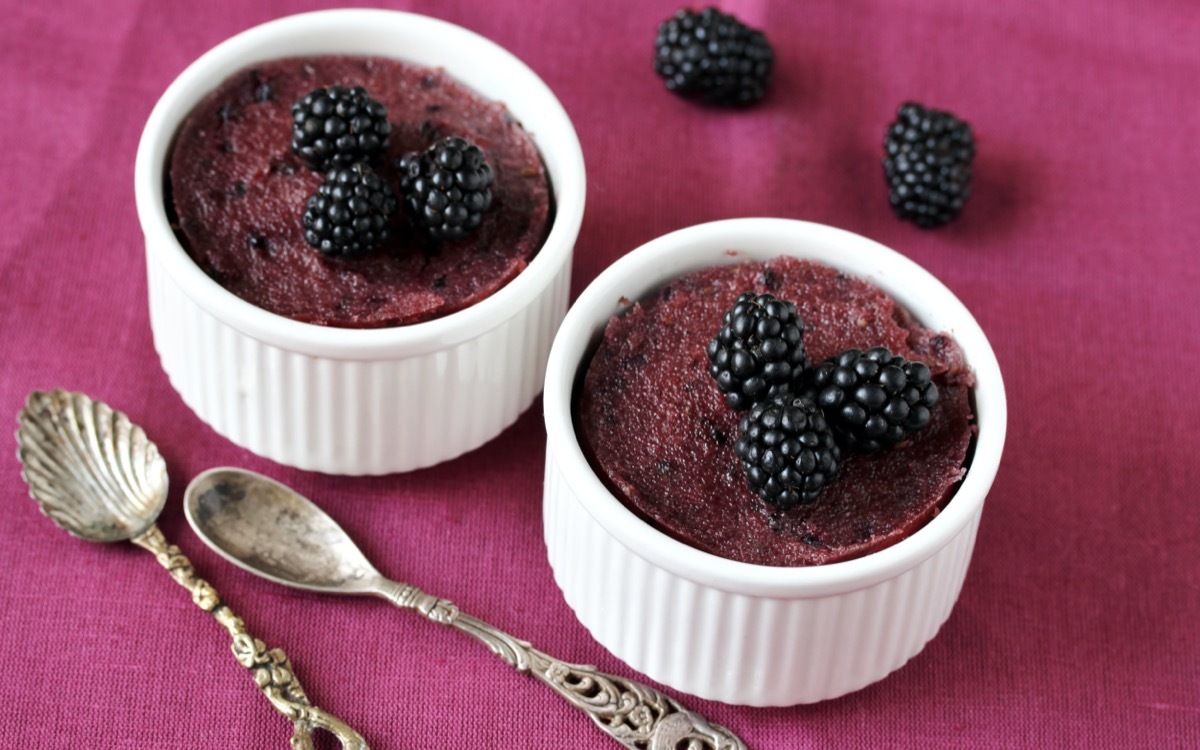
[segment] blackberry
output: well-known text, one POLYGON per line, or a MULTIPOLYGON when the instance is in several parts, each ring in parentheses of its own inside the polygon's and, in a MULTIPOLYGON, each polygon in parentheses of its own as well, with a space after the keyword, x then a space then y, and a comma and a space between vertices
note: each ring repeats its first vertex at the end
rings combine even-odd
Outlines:
POLYGON ((938 401, 938 387, 932 382, 930 369, 922 362, 911 362, 882 346, 867 350, 849 349, 823 362, 807 373, 804 395, 812 398, 823 411, 840 443, 860 453, 872 453, 899 443, 908 435, 924 429, 931 421, 931 409, 938 401))
POLYGON ((730 408, 737 410, 749 409, 759 400, 798 390, 803 372, 809 365, 803 338, 804 324, 793 303, 777 299, 771 294, 756 295, 750 291, 740 295, 730 310, 724 315, 722 327, 708 345, 706 351, 710 364, 709 371, 730 408))
POLYGON ((736 18, 710 7, 700 12, 684 8, 659 25, 655 42, 654 70, 665 82, 666 88, 682 97, 701 100, 712 104, 742 106, 754 103, 763 97, 773 68, 774 56, 772 48, 764 34, 745 25, 736 18))
POLYGON ((361 161, 376 163, 385 151, 391 128, 384 105, 370 97, 363 87, 330 86, 316 89, 292 105, 293 131, 292 149, 314 171, 326 172, 331 167, 346 166, 361 161))
POLYGON ((970 194, 975 145, 971 126, 948 112, 931 109, 909 102, 899 108, 896 120, 890 124, 885 138, 883 164, 892 210, 899 217, 926 228, 944 225, 958 216, 970 194))
POLYGON ((337 167, 329 171, 325 179, 316 192, 308 198, 303 216, 305 240, 324 255, 332 257, 360 255, 369 251, 388 237, 387 222, 397 207, 397 200, 390 187, 366 164, 361 162, 348 167, 337 167))
POLYGON ((396 166, 401 178, 401 190, 406 211, 417 226, 421 228, 434 240, 461 240, 480 225, 483 214, 491 208, 493 200, 490 188, 493 180, 493 171, 479 147, 461 137, 449 137, 439 141, 424 152, 410 153, 398 160, 396 166))
POLYGON ((836 478, 841 460, 840 449, 821 411, 810 399, 788 395, 759 402, 739 422, 739 437, 734 447, 744 469, 748 486, 767 502, 782 510, 815 502, 824 487, 836 478))

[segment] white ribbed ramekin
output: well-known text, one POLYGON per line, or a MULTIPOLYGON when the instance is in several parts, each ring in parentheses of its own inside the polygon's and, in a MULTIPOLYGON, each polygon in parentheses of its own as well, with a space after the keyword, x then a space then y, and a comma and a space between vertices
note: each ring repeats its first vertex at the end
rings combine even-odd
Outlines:
POLYGON ((478 447, 506 428, 532 403, 541 387, 548 350, 567 305, 573 248, 581 224, 585 194, 584 162, 578 138, 564 109, 541 79, 509 52, 473 32, 427 17, 394 11, 353 9, 316 12, 287 17, 250 29, 218 45, 189 66, 168 88, 151 113, 139 144, 135 169, 136 205, 146 241, 150 313, 155 345, 172 385, 199 417, 232 442, 283 464, 335 474, 384 474, 432 465, 478 447), (169 225, 164 205, 164 174, 174 134, 193 107, 228 76, 256 62, 284 57, 323 54, 385 55, 440 69, 489 98, 503 102, 533 137, 550 176, 556 204, 554 222, 545 244, 523 272, 486 300, 443 318, 405 327, 364 330, 328 328, 294 321, 250 305, 213 282, 188 256, 169 225))
POLYGON ((555 578, 576 615, 600 643, 633 668, 677 690, 728 703, 767 706, 815 702, 845 694, 883 678, 920 651, 948 617, 963 585, 985 497, 998 468, 1006 430, 1006 396, 995 355, 974 318, 944 285, 904 256, 863 237, 821 225, 781 219, 735 219, 687 228, 656 239, 618 260, 586 289, 568 313, 551 349, 544 395, 548 440, 544 504, 544 537, 555 578), (706 266, 789 255, 821 261, 871 282, 894 296, 929 328, 950 333, 957 340, 978 380, 974 395, 979 434, 967 476, 946 509, 910 538, 860 559, 810 568, 776 568, 727 560, 684 545, 641 521, 606 489, 581 451, 573 422, 573 391, 608 319, 681 274, 706 266))

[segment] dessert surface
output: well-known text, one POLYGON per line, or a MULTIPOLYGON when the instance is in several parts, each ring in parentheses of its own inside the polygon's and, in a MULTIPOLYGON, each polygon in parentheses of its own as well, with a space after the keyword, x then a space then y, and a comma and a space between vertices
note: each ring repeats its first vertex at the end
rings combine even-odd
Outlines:
POLYGON ((513 279, 527 264, 545 240, 552 218, 550 186, 535 144, 502 103, 490 101, 439 71, 385 58, 326 56, 268 61, 233 75, 208 97, 184 121, 171 156, 168 201, 181 242, 202 269, 225 288, 259 307, 300 321, 339 327, 379 327, 411 324, 441 317, 479 302, 513 279), (398 187, 395 160, 407 153, 425 149, 441 137, 460 136, 482 147, 494 170, 494 206, 474 233, 464 240, 432 243, 410 225, 401 211, 392 216, 389 240, 364 258, 324 258, 305 242, 301 219, 307 198, 322 182, 322 174, 309 170, 291 150, 292 103, 319 86, 363 86, 387 108, 392 131, 387 152, 376 170, 383 179, 398 187))
POLYGON ((823 265, 784 257, 765 262, 747 262, 705 269, 677 279, 610 322, 585 374, 578 405, 577 428, 586 453, 601 477, 631 509, 668 534, 703 551, 744 562, 780 566, 816 565, 863 556, 907 537, 937 514, 962 476, 974 425, 968 394, 973 378, 952 338, 921 327, 894 300, 874 286, 823 265), (814 364, 851 347, 887 346, 892 352, 929 365, 941 395, 928 428, 895 447, 871 456, 845 454, 842 473, 814 504, 781 512, 768 508, 748 487, 734 447, 741 413, 729 408, 709 374, 705 348, 732 303, 744 291, 772 294, 795 302, 806 327, 804 343, 814 364))

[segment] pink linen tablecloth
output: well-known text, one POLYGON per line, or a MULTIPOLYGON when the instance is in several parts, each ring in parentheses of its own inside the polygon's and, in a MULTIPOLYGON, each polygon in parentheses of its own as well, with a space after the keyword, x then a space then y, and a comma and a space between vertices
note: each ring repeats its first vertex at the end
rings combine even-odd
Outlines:
MULTIPOLYGON (((941 278, 973 311, 996 348, 1009 393, 1010 433, 961 600, 939 636, 904 668, 874 686, 837 700, 783 710, 731 707, 668 693, 740 734, 752 748, 1011 747, 1200 747, 1200 404, 1196 384, 1200 363, 1200 98, 1200 11, 1192 1, 812 2, 733 0, 723 7, 770 34, 778 65, 768 100, 751 110, 726 113, 686 104, 665 92, 650 67, 653 33, 674 2, 392 2, 466 26, 511 49, 547 81, 576 123, 589 169, 589 201, 574 265, 574 293, 622 253, 667 231, 706 220, 753 215, 803 218, 854 230, 907 254, 941 278), (890 216, 879 164, 881 136, 897 105, 909 98, 952 110, 974 124, 978 142, 975 191, 960 221, 940 231, 921 231, 890 216)), ((297 487, 335 515, 383 571, 437 593, 557 655, 635 677, 579 626, 554 585, 541 538, 540 499, 545 438, 538 404, 495 442, 444 466, 371 480, 338 478, 283 468, 234 447, 200 422, 171 389, 154 353, 148 326, 142 241, 134 210, 132 168, 141 126, 160 93, 191 60, 232 33, 321 3, 279 0, 193 4, 135 1, 32 3, 3 0, 0 34, 0 416, 13 421, 30 389, 79 389, 126 412, 158 443, 169 465, 172 491, 160 524, 259 637, 288 651, 312 700, 363 732, 374 748, 605 748, 616 746, 556 698, 461 637, 373 600, 327 598, 277 587, 236 569, 206 549, 186 524, 179 499, 188 479, 207 467, 230 464, 261 470, 297 487)), ((283 748, 290 731, 230 655, 227 637, 146 554, 130 545, 100 546, 73 539, 53 525, 27 496, 10 443, 0 469, 0 748, 283 748)))

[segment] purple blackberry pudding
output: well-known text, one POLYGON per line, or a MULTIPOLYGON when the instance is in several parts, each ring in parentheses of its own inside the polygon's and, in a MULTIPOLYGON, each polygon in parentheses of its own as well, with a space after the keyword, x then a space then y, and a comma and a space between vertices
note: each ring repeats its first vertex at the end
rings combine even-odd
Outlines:
POLYGON ((970 399, 974 379, 956 342, 946 334, 925 329, 882 290, 820 263, 782 257, 708 268, 679 277, 609 322, 579 387, 575 420, 582 447, 597 474, 627 507, 661 531, 697 549, 737 561, 770 566, 812 566, 858 558, 897 543, 928 523, 949 502, 964 474, 976 428, 970 399), (723 317, 743 292, 766 293, 794 303, 805 325, 804 343, 813 364, 851 348, 887 347, 892 353, 928 366, 939 395, 928 425, 891 448, 865 456, 844 450, 839 476, 824 488, 817 502, 781 510, 769 506, 747 485, 745 472, 735 450, 742 413, 730 408, 710 375, 706 347, 722 324, 723 317))
POLYGON ((176 233, 189 255, 205 273, 235 295, 259 307, 294 320, 326 326, 356 328, 402 326, 436 319, 473 305, 503 287, 524 269, 546 238, 554 216, 547 173, 533 141, 502 103, 488 100, 439 70, 380 57, 316 56, 262 62, 229 77, 191 112, 178 131, 169 162, 167 202, 176 233), (306 243, 301 219, 307 199, 325 179, 292 153, 292 104, 314 89, 330 86, 361 86, 386 107, 392 130, 386 151, 375 168, 383 182, 398 186, 396 159, 454 135, 480 146, 493 170, 493 209, 484 214, 481 225, 465 239, 431 243, 398 210, 390 221, 388 239, 368 254, 352 258, 324 257, 306 243))

